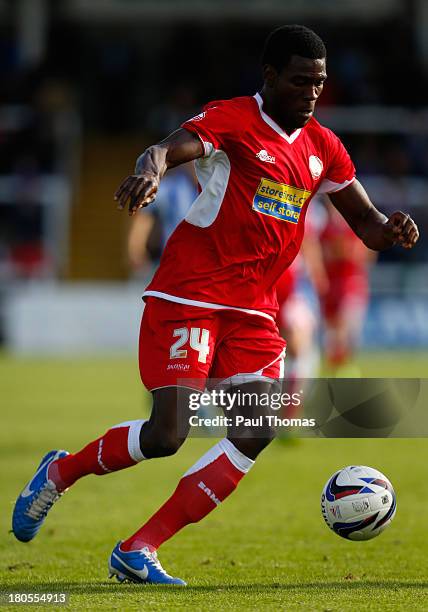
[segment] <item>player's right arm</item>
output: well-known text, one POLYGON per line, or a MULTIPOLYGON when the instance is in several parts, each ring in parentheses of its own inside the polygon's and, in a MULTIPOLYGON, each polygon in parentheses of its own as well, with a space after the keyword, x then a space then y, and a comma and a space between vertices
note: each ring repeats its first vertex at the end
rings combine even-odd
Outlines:
POLYGON ((138 209, 146 206, 155 200, 160 181, 168 169, 204 156, 204 147, 199 137, 195 134, 185 129, 178 129, 162 141, 149 147, 137 160, 134 174, 127 177, 120 185, 115 195, 115 199, 118 203, 118 209, 123 210, 128 203, 128 214, 132 216, 136 213, 138 209))

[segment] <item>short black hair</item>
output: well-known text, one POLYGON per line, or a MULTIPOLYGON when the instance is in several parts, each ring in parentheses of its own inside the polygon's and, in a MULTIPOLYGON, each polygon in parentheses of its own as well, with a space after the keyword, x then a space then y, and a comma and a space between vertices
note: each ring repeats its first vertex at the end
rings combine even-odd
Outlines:
POLYGON ((320 37, 310 29, 302 25, 285 25, 273 30, 267 37, 262 55, 262 65, 271 64, 279 73, 289 62, 292 55, 296 55, 311 59, 322 59, 326 57, 326 49, 324 43, 320 37))

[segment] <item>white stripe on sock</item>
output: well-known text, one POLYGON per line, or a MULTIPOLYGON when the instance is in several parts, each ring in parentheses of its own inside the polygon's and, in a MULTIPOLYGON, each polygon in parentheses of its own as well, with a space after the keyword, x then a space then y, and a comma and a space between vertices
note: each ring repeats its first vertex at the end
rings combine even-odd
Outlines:
POLYGON ((234 466, 237 469, 246 474, 255 462, 247 457, 236 448, 228 439, 224 438, 210 449, 191 467, 187 471, 184 476, 190 475, 202 469, 217 459, 223 452, 227 456, 229 460, 234 466))
POLYGON ((134 461, 139 462, 145 459, 140 447, 140 434, 142 426, 148 420, 145 419, 126 421, 116 425, 111 428, 112 429, 123 427, 129 427, 128 436, 128 450, 129 454, 134 461))
POLYGON ((240 451, 226 438, 225 438, 218 443, 231 462, 237 469, 244 473, 248 472, 254 464, 256 462, 246 456, 240 451))
POLYGON ((128 435, 128 451, 130 455, 134 460, 134 461, 139 462, 145 459, 140 447, 140 434, 142 425, 148 420, 144 419, 133 421, 130 425, 128 435))
POLYGON ((187 471, 183 476, 187 476, 196 472, 202 469, 214 461, 225 451, 220 447, 220 443, 217 443, 210 449, 191 467, 187 471))

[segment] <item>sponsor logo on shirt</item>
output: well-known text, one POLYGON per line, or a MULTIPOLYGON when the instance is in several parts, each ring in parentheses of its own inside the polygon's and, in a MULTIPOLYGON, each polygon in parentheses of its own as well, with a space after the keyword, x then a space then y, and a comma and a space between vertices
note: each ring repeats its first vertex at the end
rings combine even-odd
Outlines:
POLYGON ((274 156, 270 156, 266 150, 260 150, 256 155, 257 158, 264 162, 275 164, 276 162, 275 158, 274 156))
POLYGON ((312 176, 315 180, 319 178, 321 175, 323 169, 323 165, 322 161, 316 156, 312 155, 309 158, 309 168, 312 176))
POLYGON ((306 201, 310 197, 311 192, 306 190, 285 184, 280 183, 263 177, 254 196, 252 209, 261 214, 265 214, 290 223, 297 224, 299 219, 301 210, 306 201))

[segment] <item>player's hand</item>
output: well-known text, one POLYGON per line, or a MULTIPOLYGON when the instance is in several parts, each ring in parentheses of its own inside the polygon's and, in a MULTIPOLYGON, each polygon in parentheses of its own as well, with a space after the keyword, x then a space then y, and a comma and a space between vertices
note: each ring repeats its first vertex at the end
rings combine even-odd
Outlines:
POLYGON ((397 244, 407 249, 413 248, 419 237, 419 233, 417 225, 409 215, 401 211, 397 211, 392 214, 385 225, 385 236, 393 242, 393 244, 397 244))
POLYGON ((139 208, 145 207, 155 200, 159 186, 159 179, 155 174, 143 173, 129 176, 122 182, 115 194, 114 198, 118 203, 118 209, 123 210, 128 202, 128 215, 133 216, 139 208))

